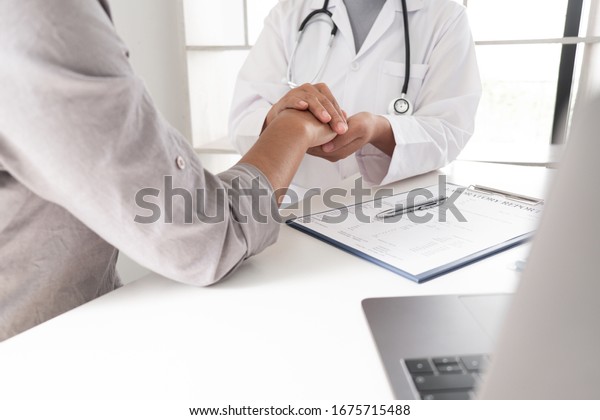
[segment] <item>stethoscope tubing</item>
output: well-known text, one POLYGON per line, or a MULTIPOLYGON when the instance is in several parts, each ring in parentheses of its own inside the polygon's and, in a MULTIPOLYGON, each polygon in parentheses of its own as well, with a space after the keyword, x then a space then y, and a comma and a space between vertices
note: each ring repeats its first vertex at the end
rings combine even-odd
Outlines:
POLYGON ((409 33, 408 18, 406 0, 401 0, 403 11, 403 17, 405 41, 405 78, 403 87, 401 93, 406 96, 408 89, 408 85, 410 77, 410 40, 409 33))
MULTIPOLYGON (((338 30, 337 26, 333 20, 332 13, 328 10, 329 0, 324 0, 322 8, 313 11, 307 15, 301 23, 298 30, 297 39, 293 49, 287 70, 287 83, 290 88, 295 88, 299 86, 293 79, 293 69, 297 53, 304 31, 311 22, 314 17, 320 14, 325 14, 330 18, 332 27, 325 57, 318 71, 314 77, 309 83, 314 83, 320 78, 325 68, 330 55, 333 42, 338 30)), ((400 98, 393 100, 388 107, 389 114, 397 114, 412 115, 412 104, 407 97, 408 86, 410 78, 410 44, 408 18, 406 0, 401 0, 403 16, 405 43, 405 78, 401 92, 400 98)))

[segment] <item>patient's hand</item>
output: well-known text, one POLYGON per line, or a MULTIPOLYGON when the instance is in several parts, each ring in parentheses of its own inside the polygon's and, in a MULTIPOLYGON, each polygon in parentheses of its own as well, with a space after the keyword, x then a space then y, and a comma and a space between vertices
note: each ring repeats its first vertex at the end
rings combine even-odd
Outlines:
POLYGON ((285 109, 280 112, 263 132, 257 141, 247 153, 241 158, 240 162, 250 164, 257 168, 270 182, 278 201, 282 199, 284 194, 308 149, 312 147, 318 147, 332 140, 336 135, 329 125, 318 120, 309 112, 289 109, 285 109))
POLYGON ((337 136, 331 141, 322 145, 309 149, 307 153, 330 161, 335 162, 351 155, 370 142, 385 153, 391 156, 395 146, 394 136, 388 120, 381 116, 366 112, 362 112, 353 116, 348 119, 348 129, 346 133, 337 136))
POLYGON ((272 127, 268 127, 270 131, 276 130, 281 141, 285 141, 305 144, 305 151, 314 148, 318 148, 334 139, 337 135, 328 124, 325 124, 315 118, 313 114, 309 112, 287 109, 283 109, 277 116, 272 127))
POLYGON ((312 85, 307 83, 291 90, 276 103, 272 107, 267 116, 264 123, 263 130, 284 110, 289 109, 293 109, 301 111, 308 111, 323 124, 328 124, 335 133, 340 134, 344 134, 348 128, 345 114, 326 84, 322 83, 312 85))

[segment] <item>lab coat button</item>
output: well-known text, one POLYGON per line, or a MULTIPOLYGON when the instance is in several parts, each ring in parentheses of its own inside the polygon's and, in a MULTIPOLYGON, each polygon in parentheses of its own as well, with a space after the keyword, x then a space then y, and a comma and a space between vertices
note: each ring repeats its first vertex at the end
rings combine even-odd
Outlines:
POLYGON ((176 159, 176 163, 179 169, 183 170, 185 168, 186 164, 184 158, 180 156, 179 155, 176 159))
POLYGON ((360 66, 358 62, 352 62, 350 68, 351 66, 351 70, 356 71, 360 68, 360 66))

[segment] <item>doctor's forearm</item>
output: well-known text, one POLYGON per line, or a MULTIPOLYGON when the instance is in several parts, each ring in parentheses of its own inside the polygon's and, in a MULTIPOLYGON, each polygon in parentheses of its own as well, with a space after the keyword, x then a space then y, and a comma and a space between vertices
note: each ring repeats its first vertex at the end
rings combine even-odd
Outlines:
POLYGON ((375 119, 374 118, 375 124, 373 124, 374 131, 370 143, 389 156, 392 156, 396 145, 394 134, 391 125, 387 119, 379 115, 374 115, 375 119))

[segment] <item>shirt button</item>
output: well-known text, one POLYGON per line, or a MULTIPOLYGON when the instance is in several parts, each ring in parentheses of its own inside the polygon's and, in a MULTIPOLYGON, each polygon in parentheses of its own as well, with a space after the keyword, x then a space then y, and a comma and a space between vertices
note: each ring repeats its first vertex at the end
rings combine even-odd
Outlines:
POLYGON ((182 170, 184 169, 186 165, 185 161, 182 156, 178 156, 176 159, 176 164, 178 168, 182 170))
POLYGON ((358 62, 352 62, 350 66, 351 70, 356 71, 360 68, 360 66, 358 62))

